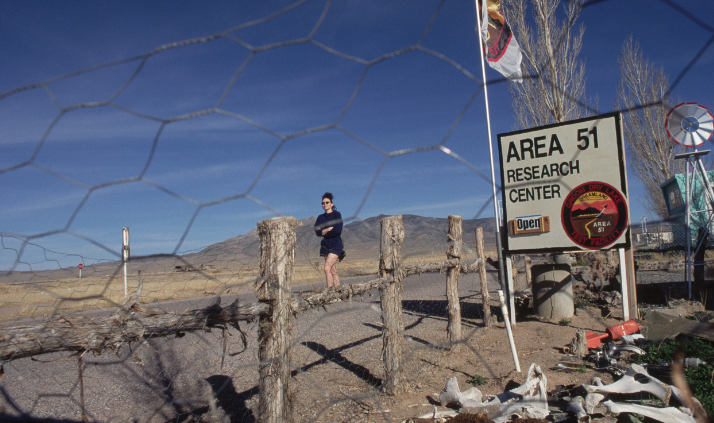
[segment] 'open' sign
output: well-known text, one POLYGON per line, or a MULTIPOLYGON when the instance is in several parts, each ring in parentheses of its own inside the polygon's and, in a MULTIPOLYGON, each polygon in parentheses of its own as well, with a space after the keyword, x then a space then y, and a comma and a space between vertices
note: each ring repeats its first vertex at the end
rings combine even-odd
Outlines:
POLYGON ((528 216, 518 217, 513 220, 509 221, 509 227, 511 235, 515 235, 550 232, 550 220, 549 216, 534 215, 528 216))

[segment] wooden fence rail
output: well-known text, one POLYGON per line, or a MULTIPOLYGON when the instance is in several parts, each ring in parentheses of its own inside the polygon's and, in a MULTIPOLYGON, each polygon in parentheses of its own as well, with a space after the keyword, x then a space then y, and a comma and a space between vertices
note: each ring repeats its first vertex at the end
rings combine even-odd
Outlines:
MULTIPOLYGON (((238 302, 222 307, 219 299, 209 307, 181 312, 172 312, 132 305, 120 309, 111 316, 90 318, 80 314, 58 315, 47 321, 0 328, 0 361, 8 361, 48 353, 65 351, 92 352, 100 353, 106 350, 114 351, 123 344, 137 342, 145 338, 157 338, 195 331, 209 331, 214 328, 222 329, 228 326, 234 327, 241 322, 251 322, 268 312, 268 304, 259 302, 242 305, 238 302)), ((334 291, 325 290, 307 294, 292 294, 290 301, 291 312, 295 314, 321 307, 340 301, 347 301, 375 289, 380 289, 392 283, 391 276, 348 285, 334 291)), ((452 259, 404 266, 401 271, 404 277, 430 272, 444 272, 456 264, 452 259)), ((461 264, 460 271, 464 274, 473 273, 479 269, 480 258, 470 264, 461 264)))
POLYGON ((145 308, 134 305, 127 309, 122 308, 111 316, 91 318, 78 314, 55 316, 51 320, 38 323, 14 326, 0 329, 0 361, 7 361, 47 353, 64 351, 91 352, 100 353, 106 350, 115 351, 123 344, 141 341, 146 338, 155 338, 195 331, 209 331, 213 328, 237 327, 239 321, 252 321, 258 316, 267 312, 267 307, 263 304, 252 304, 239 306, 237 302, 226 307, 220 307, 217 303, 206 308, 177 313, 145 308))
POLYGON ((447 274, 448 322, 448 336, 456 351, 461 340, 458 288, 458 275, 479 272, 482 278, 484 323, 487 328, 490 311, 482 243, 478 243, 481 228, 476 228, 478 258, 472 263, 464 263, 461 258, 461 217, 449 216, 447 260, 402 265, 400 248, 405 237, 401 216, 382 218, 379 275, 373 280, 310 293, 291 294, 291 275, 293 270, 297 220, 293 218, 272 218, 258 223, 261 250, 260 277, 256 284, 257 303, 241 305, 238 301, 224 307, 220 307, 220 298, 212 305, 205 308, 180 312, 170 312, 142 307, 136 304, 142 286, 129 302, 109 316, 91 318, 78 314, 56 316, 45 322, 0 328, 0 362, 47 353, 65 351, 100 353, 105 350, 115 351, 123 344, 194 331, 235 328, 245 336, 238 324, 259 319, 260 396, 258 421, 263 422, 289 421, 290 403, 287 398, 290 378, 290 354, 292 321, 298 313, 340 301, 346 301, 375 289, 379 289, 382 312, 383 334, 382 356, 386 372, 382 388, 387 394, 395 394, 399 389, 399 374, 404 328, 401 305, 402 287, 401 281, 408 276, 437 271, 447 274))

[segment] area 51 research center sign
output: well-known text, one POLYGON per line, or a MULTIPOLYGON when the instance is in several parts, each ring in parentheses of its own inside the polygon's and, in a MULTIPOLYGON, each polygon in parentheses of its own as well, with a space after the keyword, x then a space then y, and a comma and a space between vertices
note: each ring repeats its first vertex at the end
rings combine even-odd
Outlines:
POLYGON ((569 122, 498 135, 501 170, 502 201, 506 235, 504 248, 509 253, 551 252, 611 248, 628 246, 628 237, 624 236, 629 224, 625 161, 619 112, 569 122))

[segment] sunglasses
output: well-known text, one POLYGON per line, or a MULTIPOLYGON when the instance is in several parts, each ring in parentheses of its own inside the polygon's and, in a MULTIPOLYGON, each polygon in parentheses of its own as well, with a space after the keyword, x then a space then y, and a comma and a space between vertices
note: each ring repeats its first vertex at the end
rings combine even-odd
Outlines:
POLYGON ((322 202, 323 206, 325 204, 330 204, 330 202, 328 201, 326 202, 322 202))

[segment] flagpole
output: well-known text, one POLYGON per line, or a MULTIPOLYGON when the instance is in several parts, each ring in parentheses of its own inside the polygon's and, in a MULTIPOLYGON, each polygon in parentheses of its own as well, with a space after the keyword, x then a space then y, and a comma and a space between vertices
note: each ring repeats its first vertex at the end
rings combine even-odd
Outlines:
POLYGON ((499 282, 502 290, 506 292, 504 256, 503 256, 499 216, 497 190, 495 179, 495 172, 492 142, 489 105, 486 78, 483 43, 481 27, 481 14, 479 10, 478 0, 475 0, 475 5, 477 24, 477 30, 479 41, 479 50, 481 59, 484 96, 487 121, 487 127, 489 151, 492 185, 494 210, 496 223, 496 237, 499 272, 499 282))
MULTIPOLYGON (((481 58, 482 70, 482 76, 486 111, 489 151, 493 196, 493 200, 496 224, 496 236, 499 272, 499 281, 501 288, 499 295, 501 301, 504 323, 507 330, 510 348, 511 350, 516 372, 520 373, 521 370, 510 326, 506 302, 503 300, 502 291, 506 291, 504 257, 503 257, 497 194, 495 179, 494 163, 492 143, 488 97, 485 66, 480 14, 478 6, 478 0, 475 0, 475 4, 477 21, 477 30, 479 37, 479 49, 481 58)), ((510 313, 514 313, 513 309, 510 313)), ((489 306, 485 303, 484 306, 489 306)))

